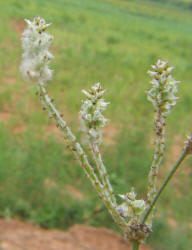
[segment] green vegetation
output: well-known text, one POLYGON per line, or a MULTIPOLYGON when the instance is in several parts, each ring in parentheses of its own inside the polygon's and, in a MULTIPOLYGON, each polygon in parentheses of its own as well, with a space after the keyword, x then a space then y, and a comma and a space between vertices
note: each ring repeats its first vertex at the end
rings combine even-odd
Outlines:
MULTIPOLYGON (((52 64, 54 71, 54 79, 49 86, 49 90, 55 98, 57 105, 73 128, 79 128, 77 114, 81 105, 81 88, 87 88, 100 80, 107 93, 107 100, 111 102, 106 115, 111 120, 106 132, 108 137, 116 134, 115 144, 105 145, 103 149, 105 159, 116 194, 127 192, 131 186, 136 186, 138 193, 142 194, 152 157, 153 117, 153 107, 147 100, 145 91, 149 88, 149 79, 146 72, 159 57, 163 60, 167 60, 176 67, 175 78, 182 81, 179 87, 180 100, 170 116, 167 129, 169 140, 167 147, 167 158, 161 170, 161 180, 175 162, 182 148, 185 134, 190 132, 192 122, 191 113, 192 105, 191 90, 192 18, 190 8, 190 1, 164 1, 144 1, 106 0, 27 0, 23 1, 9 0, 5 1, 0 0, 1 27, 0 32, 0 79, 1 83, 0 94, 0 118, 1 122, 0 131, 0 215, 7 218, 16 217, 34 221, 47 228, 58 227, 64 229, 75 223, 88 223, 98 226, 114 227, 112 221, 76 162, 64 147, 52 122, 48 120, 47 114, 40 109, 39 101, 35 94, 35 88, 23 82, 18 71, 21 54, 20 35, 24 27, 23 19, 38 15, 55 24, 50 28, 50 33, 54 35, 55 39, 52 49, 55 59, 52 64)), ((189 250, 191 243, 191 213, 192 199, 190 190, 192 185, 191 170, 192 160, 188 159, 176 176, 159 202, 159 207, 152 237, 147 241, 156 249, 189 250)))

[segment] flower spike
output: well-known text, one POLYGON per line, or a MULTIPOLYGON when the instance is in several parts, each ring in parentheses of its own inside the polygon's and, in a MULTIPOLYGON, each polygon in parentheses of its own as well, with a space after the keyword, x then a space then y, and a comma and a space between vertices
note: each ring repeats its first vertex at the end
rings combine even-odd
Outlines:
POLYGON ((53 37, 44 31, 50 26, 50 24, 46 24, 45 20, 39 17, 35 17, 33 21, 26 19, 25 20, 28 26, 28 28, 23 32, 22 37, 22 45, 24 52, 22 56, 22 60, 20 70, 25 80, 29 82, 46 82, 52 79, 52 70, 49 69, 49 62, 53 59, 53 55, 48 50, 53 41, 53 37))

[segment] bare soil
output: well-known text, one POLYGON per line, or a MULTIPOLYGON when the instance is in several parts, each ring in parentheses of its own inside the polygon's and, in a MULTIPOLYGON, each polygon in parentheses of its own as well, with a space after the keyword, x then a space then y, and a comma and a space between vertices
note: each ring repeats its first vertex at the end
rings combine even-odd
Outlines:
POLYGON ((20 35, 21 35, 26 27, 26 24, 24 20, 16 19, 12 19, 11 21, 10 19, 10 24, 11 28, 17 32, 19 36, 20 35))
MULTIPOLYGON (((1 250, 131 250, 131 245, 125 242, 119 234, 107 229, 101 228, 97 228, 84 225, 75 225, 71 227, 68 231, 50 230, 43 229, 31 223, 18 221, 19 220, 7 220, 1 219, 0 222, 0 240, 1 238, 0 247, 1 250)), ((140 250, 149 250, 148 246, 143 246, 140 250)))

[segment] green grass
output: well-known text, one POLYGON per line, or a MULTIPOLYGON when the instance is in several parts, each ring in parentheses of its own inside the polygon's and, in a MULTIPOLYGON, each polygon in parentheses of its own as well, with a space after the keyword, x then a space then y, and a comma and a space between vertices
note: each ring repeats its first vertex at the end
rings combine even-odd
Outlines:
MULTIPOLYGON (((110 118, 110 123, 121 131, 116 139, 116 145, 104 146, 105 160, 116 194, 129 191, 131 187, 135 186, 138 193, 143 194, 153 150, 151 139, 153 135, 153 108, 147 100, 145 91, 150 88, 149 79, 146 73, 150 66, 159 58, 167 60, 177 68, 174 73, 175 78, 182 81, 179 87, 179 101, 168 120, 168 133, 169 139, 166 166, 161 172, 161 180, 173 163, 177 160, 173 151, 175 142, 181 151, 185 134, 190 132, 192 122, 191 113, 192 102, 191 91, 192 17, 188 1, 157 1, 94 0, 29 0, 23 1, 9 0, 5 1, 0 0, 1 27, 0 32, 0 79, 1 83, 0 94, 0 115, 5 113, 9 115, 9 120, 1 122, 0 133, 0 211, 3 217, 19 217, 34 221, 47 228, 58 227, 64 229, 75 223, 81 223, 88 222, 93 225, 111 227, 116 229, 113 223, 82 171, 69 153, 64 148, 61 140, 57 141, 54 135, 47 137, 48 132, 47 127, 53 128, 35 95, 35 88, 23 82, 18 69, 21 55, 20 32, 24 27, 21 20, 39 15, 53 23, 49 31, 55 38, 51 50, 55 57, 52 66, 54 70, 54 80, 49 84, 48 89, 73 129, 79 129, 77 114, 80 108, 82 96, 81 89, 86 88, 99 81, 107 90, 106 99, 112 103, 105 115, 110 118), (75 197, 71 197, 68 186, 73 186, 82 193, 84 199, 76 201, 75 197), (14 134, 17 129, 25 132, 18 134, 14 134)), ((192 185, 190 168, 192 161, 188 160, 172 182, 159 202, 153 236, 149 240, 156 250, 165 249, 190 249, 191 239, 190 226, 191 209, 192 201, 190 191, 192 185), (170 216, 178 223, 173 229, 168 223, 170 216)))

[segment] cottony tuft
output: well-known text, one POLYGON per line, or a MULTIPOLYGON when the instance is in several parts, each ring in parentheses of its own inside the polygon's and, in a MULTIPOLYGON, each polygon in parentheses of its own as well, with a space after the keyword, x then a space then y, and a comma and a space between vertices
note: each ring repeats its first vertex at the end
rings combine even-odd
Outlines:
POLYGON ((48 50, 53 41, 53 37, 44 31, 50 26, 50 24, 46 24, 45 20, 37 16, 32 22, 26 18, 25 20, 28 26, 28 28, 23 32, 22 37, 22 47, 24 51, 22 57, 22 61, 20 66, 20 70, 22 74, 23 78, 29 82, 46 82, 52 79, 52 70, 49 69, 49 63, 53 56, 48 50))

